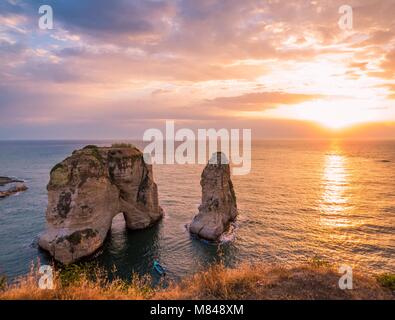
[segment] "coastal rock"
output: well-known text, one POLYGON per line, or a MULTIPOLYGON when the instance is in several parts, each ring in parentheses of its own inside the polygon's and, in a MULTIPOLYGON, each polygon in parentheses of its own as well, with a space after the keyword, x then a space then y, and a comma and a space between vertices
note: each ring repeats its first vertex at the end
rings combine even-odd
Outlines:
POLYGON ((228 161, 223 153, 219 152, 214 154, 205 168, 201 176, 202 198, 202 202, 199 208, 199 212, 194 218, 189 228, 190 232, 206 240, 215 241, 219 239, 222 234, 226 231, 232 221, 234 221, 237 215, 237 207, 235 194, 230 176, 230 167, 228 161))
MULTIPOLYGON (((17 193, 26 191, 28 189, 25 184, 21 182, 17 182, 14 186, 4 191, 0 191, 0 199, 2 199, 17 193)), ((17 181, 19 180, 14 180, 10 183, 17 181)))
POLYGON ((72 155, 57 165, 51 171, 48 187, 48 206, 46 214, 47 224, 47 229, 39 238, 39 246, 46 250, 57 260, 65 264, 71 263, 94 252, 101 247, 112 224, 112 220, 117 214, 123 212, 128 229, 141 229, 151 226, 163 217, 163 211, 158 203, 158 196, 157 185, 153 182, 152 166, 145 163, 142 152, 133 146, 105 147, 88 146, 81 150, 74 151, 72 155))
POLYGON ((23 183, 23 181, 13 178, 8 177, 0 176, 0 187, 4 186, 11 183, 23 183))

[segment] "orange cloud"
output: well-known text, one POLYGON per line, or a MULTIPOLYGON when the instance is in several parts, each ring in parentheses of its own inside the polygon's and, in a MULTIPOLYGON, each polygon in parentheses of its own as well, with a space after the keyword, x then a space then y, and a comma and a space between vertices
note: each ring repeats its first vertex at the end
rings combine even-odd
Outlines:
POLYGON ((280 105, 290 105, 321 98, 323 97, 319 95, 298 94, 294 93, 274 92, 258 92, 256 93, 248 93, 243 95, 232 97, 219 97, 211 100, 207 100, 207 104, 223 109, 246 111, 261 111, 266 109, 270 109, 280 105))
POLYGON ((84 125, 96 128, 98 123, 106 123, 116 130, 118 122, 139 119, 141 127, 168 117, 193 122, 237 120, 237 111, 256 111, 267 110, 283 112, 282 117, 292 119, 290 106, 310 101, 323 98, 345 95, 350 103, 378 103, 374 107, 385 116, 394 117, 395 113, 387 112, 395 95, 392 83, 395 76, 395 28, 393 17, 395 13, 395 0, 349 0, 348 4, 354 9, 354 29, 346 32, 337 27, 339 7, 344 4, 344 0, 288 1, 234 0, 127 1, 85 0, 83 5, 77 0, 55 1, 54 5, 57 28, 49 33, 37 29, 37 11, 33 4, 37 1, 0 1, 0 105, 2 125, 28 119, 49 119, 53 122, 77 123, 73 115, 78 114, 84 125))

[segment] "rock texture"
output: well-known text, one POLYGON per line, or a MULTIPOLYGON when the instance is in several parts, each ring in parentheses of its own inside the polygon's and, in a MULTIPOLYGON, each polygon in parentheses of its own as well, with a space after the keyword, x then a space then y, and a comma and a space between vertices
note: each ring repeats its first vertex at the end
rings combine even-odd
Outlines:
POLYGON ((48 206, 46 214, 47 224, 47 229, 39 238, 39 246, 46 250, 57 260, 65 264, 71 263, 94 252, 102 245, 111 226, 113 217, 122 211, 128 229, 142 229, 150 226, 159 220, 164 213, 158 203, 158 196, 157 185, 153 182, 152 167, 145 163, 142 152, 132 146, 100 148, 95 146, 88 146, 81 150, 74 151, 72 155, 57 165, 51 171, 48 187, 48 206))
POLYGON ((191 233, 197 235, 201 238, 213 241, 218 240, 222 234, 226 231, 230 223, 237 217, 237 207, 235 194, 230 176, 230 166, 224 154, 219 152, 214 154, 205 168, 201 176, 202 198, 202 202, 199 208, 199 212, 194 218, 189 228, 191 233))

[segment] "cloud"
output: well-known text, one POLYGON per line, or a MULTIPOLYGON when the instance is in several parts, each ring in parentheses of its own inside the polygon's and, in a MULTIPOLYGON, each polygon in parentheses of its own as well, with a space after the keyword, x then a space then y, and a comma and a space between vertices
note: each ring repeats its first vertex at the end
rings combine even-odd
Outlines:
POLYGON ((395 50, 394 50, 387 52, 379 65, 378 64, 379 69, 376 71, 370 72, 369 75, 373 77, 377 77, 382 78, 388 80, 393 80, 395 77, 395 50))
POLYGON ((357 47, 370 46, 381 45, 385 45, 392 41, 395 37, 395 31, 393 30, 377 30, 379 31, 374 31, 370 34, 369 38, 354 46, 357 47))
POLYGON ((384 84, 379 87, 385 88, 387 89, 389 93, 387 97, 389 98, 387 99, 395 100, 395 83, 386 83, 388 84, 384 84))
MULTIPOLYGON (((170 16, 174 10, 173 1, 135 0, 131 1, 125 0, 112 1, 102 0, 86 0, 82 1, 68 0, 48 0, 47 4, 52 6, 54 13, 56 23, 66 30, 76 34, 80 34, 100 42, 115 43, 122 44, 133 43, 135 39, 141 36, 148 37, 154 37, 164 31, 168 24, 162 19, 170 16)), ((31 4, 32 7, 37 7, 43 3, 35 0, 31 4)))
MULTIPOLYGON (((347 3, 354 8, 354 30, 342 31, 337 25, 339 17, 338 9, 344 0, 325 1, 197 0, 121 0, 117 1, 97 0, 46 0, 54 9, 55 29, 43 31, 37 28, 39 0, 5 0, 0 2, 0 107, 2 111, 1 125, 27 123, 36 131, 39 125, 47 124, 49 134, 56 125, 88 126, 91 133, 95 124, 117 131, 117 123, 140 121, 139 128, 167 118, 173 118, 190 123, 223 122, 235 120, 239 111, 258 111, 292 105, 336 95, 336 90, 352 97, 367 95, 394 98, 394 87, 378 88, 377 85, 393 81, 395 66, 395 24, 393 20, 395 5, 394 0, 351 0, 347 3)), ((74 132, 85 132, 81 129, 74 132)))
MULTIPOLYGON (((338 11, 341 1, 317 1, 313 2, 291 1, 287 2, 248 0, 242 2, 234 0, 202 1, 189 0, 171 1, 138 0, 134 1, 121 0, 113 3, 105 0, 86 0, 82 2, 73 0, 49 0, 48 4, 52 5, 55 13, 55 30, 49 34, 54 39, 62 39, 61 49, 52 49, 59 57, 65 59, 64 64, 77 64, 79 68, 71 68, 85 74, 89 65, 84 59, 89 57, 96 60, 104 70, 109 69, 118 58, 126 68, 137 70, 136 77, 141 75, 138 69, 147 68, 147 75, 152 74, 160 79, 174 79, 196 81, 202 81, 220 79, 251 79, 265 72, 271 60, 289 60, 314 59, 320 55, 353 53, 353 45, 363 46, 367 43, 339 43, 344 40, 342 31, 336 27, 339 16, 338 11), (244 65, 239 67, 233 63, 250 59, 262 60, 260 68, 244 65), (125 54, 132 51, 139 52, 140 58, 136 59, 125 54), (65 34, 81 41, 65 41, 65 34), (71 42, 78 42, 79 46, 63 47, 71 42), (77 58, 81 58, 83 63, 76 62, 77 58), (164 65, 170 66, 171 72, 164 65)), ((376 45, 390 39, 392 32, 388 30, 388 23, 376 24, 372 32, 363 27, 358 28, 376 45)), ((362 2, 354 0, 350 3, 358 14, 359 22, 367 14, 372 15, 383 8, 392 9, 391 1, 383 0, 377 7, 367 6, 362 2)), ((17 9, 30 18, 28 26, 31 30, 38 19, 37 9, 42 3, 37 0, 31 1, 18 1, 17 9)), ((10 13, 15 6, 7 7, 4 12, 10 13)))
POLYGON ((387 53, 384 60, 381 65, 382 69, 384 70, 385 76, 386 78, 387 76, 389 77, 393 79, 394 79, 395 75, 395 50, 391 50, 393 51, 387 53))
POLYGON ((169 93, 173 92, 171 91, 173 90, 165 89, 157 89, 153 91, 152 91, 151 95, 154 96, 163 95, 169 93))
POLYGON ((207 101, 205 105, 215 106, 222 109, 246 111, 262 111, 266 109, 274 108, 280 105, 291 105, 322 98, 322 96, 318 95, 298 94, 294 93, 274 92, 258 92, 256 93, 249 93, 242 95, 234 97, 220 97, 207 101))
POLYGON ((5 0, 0 2, 0 10, 1 16, 12 16, 25 13, 24 6, 25 5, 21 2, 19 1, 15 1, 5 0))

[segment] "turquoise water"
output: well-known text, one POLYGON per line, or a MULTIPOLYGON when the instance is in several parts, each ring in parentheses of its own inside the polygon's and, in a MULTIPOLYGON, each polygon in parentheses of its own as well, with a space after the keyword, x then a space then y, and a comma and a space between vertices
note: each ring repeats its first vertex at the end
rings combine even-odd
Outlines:
MULTIPOLYGON (((168 271, 169 278, 176 279, 194 272, 216 261, 223 261, 228 267, 244 261, 290 264, 301 262, 317 256, 337 264, 348 264, 359 270, 376 273, 395 270, 395 142, 387 141, 368 142, 314 141, 262 141, 253 143, 252 171, 249 175, 233 177, 240 212, 234 237, 228 242, 218 245, 207 244, 190 237, 185 227, 197 212, 201 194, 199 181, 203 167, 198 165, 166 165, 154 167, 154 176, 159 188, 160 203, 166 214, 163 220, 153 228, 141 231, 126 231, 121 215, 114 218, 112 229, 103 247, 91 258, 110 270, 115 266, 117 274, 127 279, 132 272, 156 274, 152 271, 153 258, 158 258, 168 271)), ((50 169, 74 150, 89 144, 107 145, 112 142, 94 141, 1 141, 0 146, 0 175, 16 177, 25 180, 29 191, 0 200, 0 274, 5 274, 10 278, 27 273, 32 261, 50 262, 50 257, 36 246, 37 235, 45 228, 46 190, 50 169)))

